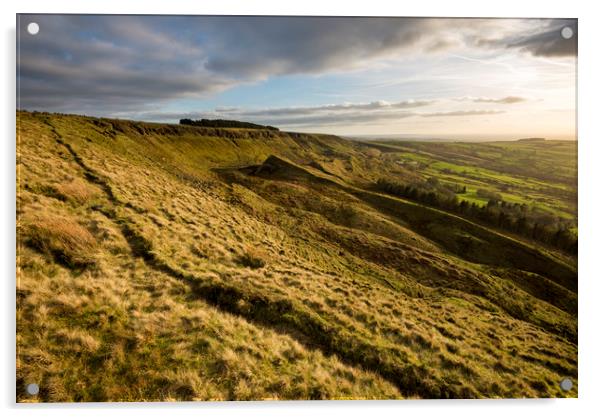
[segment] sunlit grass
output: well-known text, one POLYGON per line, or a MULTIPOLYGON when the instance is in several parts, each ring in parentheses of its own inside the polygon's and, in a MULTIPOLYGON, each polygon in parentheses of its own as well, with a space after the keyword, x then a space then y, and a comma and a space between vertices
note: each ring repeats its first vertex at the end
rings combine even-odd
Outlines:
POLYGON ((269 399, 574 396, 559 389, 557 382, 563 377, 577 378, 575 291, 566 288, 563 260, 482 228, 441 212, 364 190, 361 186, 383 173, 382 156, 333 137, 313 135, 254 137, 248 132, 216 131, 19 112, 20 139, 18 213, 20 270, 17 291, 17 385, 19 401, 28 399, 23 392, 24 383, 39 382, 43 401, 97 401, 269 399), (279 169, 254 175, 231 167, 262 164, 268 157, 279 169), (510 260, 526 267, 536 259, 548 268, 535 275, 511 267, 510 260), (458 242, 476 242, 474 249, 455 250, 458 242), (67 142, 80 161, 55 139, 67 142))

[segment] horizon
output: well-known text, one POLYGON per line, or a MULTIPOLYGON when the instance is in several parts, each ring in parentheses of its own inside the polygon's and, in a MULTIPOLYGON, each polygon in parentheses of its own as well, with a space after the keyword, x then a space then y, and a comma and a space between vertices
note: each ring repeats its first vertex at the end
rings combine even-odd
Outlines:
POLYGON ((549 140, 576 140, 576 19, 380 18, 339 17, 187 16, 22 15, 18 15, 18 108, 153 122, 177 123, 181 118, 231 119, 276 126, 287 131, 323 133, 357 137, 400 136, 466 140, 481 138, 485 141, 543 137, 549 140), (36 35, 27 34, 27 25, 35 20, 41 31, 36 35), (569 40, 561 37, 561 30, 568 27, 575 33, 569 40))
MULTIPOLYGON (((421 141, 438 142, 436 141, 446 142, 505 142, 518 141, 530 139, 539 139, 547 141, 577 141, 577 138, 544 137, 532 137, 527 135, 517 136, 470 134, 462 136, 454 135, 441 135, 437 136, 426 134, 410 134, 400 133, 378 134, 358 134, 360 135, 342 133, 333 135, 352 140, 365 141, 375 140, 421 141)), ((136 119, 130 119, 115 117, 96 116, 82 113, 71 113, 49 112, 44 110, 26 109, 17 109, 18 113, 20 111, 32 113, 44 113, 69 116, 96 118, 110 120, 118 120, 134 122, 173 125, 180 126, 179 121, 169 122, 152 121, 136 119)), ((325 134, 327 133, 316 131, 310 131, 304 132, 279 128, 280 131, 287 132, 314 134, 325 134)), ((251 119, 246 121, 253 122, 251 119)), ((237 121, 232 118, 231 121, 237 121)), ((211 120, 219 120, 217 119, 208 119, 211 120)))

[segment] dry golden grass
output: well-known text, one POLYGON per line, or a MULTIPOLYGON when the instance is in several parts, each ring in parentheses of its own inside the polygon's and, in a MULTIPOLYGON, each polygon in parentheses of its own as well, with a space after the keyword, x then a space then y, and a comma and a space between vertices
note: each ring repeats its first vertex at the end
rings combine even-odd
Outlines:
MULTIPOLYGON (((350 367, 316 350, 306 348, 290 337, 249 323, 245 319, 227 314, 198 300, 191 288, 173 277, 150 268, 139 258, 134 257, 119 225, 100 212, 68 204, 34 187, 31 191, 22 189, 19 195, 20 249, 20 272, 18 286, 17 388, 19 401, 142 401, 258 399, 363 398, 397 398, 401 395, 394 386, 377 375, 350 367), (94 252, 96 265, 82 272, 63 262, 63 258, 80 261, 87 258, 83 254, 94 252), (24 395, 24 385, 32 381, 39 383, 42 391, 36 399, 24 395), (315 380, 314 376, 324 373, 333 377, 315 380)), ((47 144, 45 162, 58 168, 44 173, 21 170, 20 179, 29 183, 46 181, 49 174, 60 178, 78 170, 76 166, 65 164, 51 143, 43 142, 42 147, 47 144)), ((235 264, 233 253, 207 240, 196 239, 194 246, 198 260, 211 259, 235 264)), ((159 228, 169 227, 179 213, 172 206, 160 210, 155 202, 147 201, 147 207, 155 207, 158 218, 145 217, 159 228)), ((260 249, 242 245, 233 252, 248 254, 255 262, 267 255, 260 249)), ((109 199, 99 198, 100 207, 108 208, 114 205, 109 199)), ((23 159, 38 157, 25 153, 23 159)))
MULTIPOLYGON (((79 164, 60 147, 42 115, 19 113, 22 136, 18 216, 22 225, 18 295, 18 385, 40 380, 45 401, 362 398, 448 397, 575 396, 559 390, 557 381, 568 375, 576 381, 576 317, 538 297, 534 287, 497 276, 495 268, 486 268, 450 254, 399 219, 383 213, 346 192, 322 183, 311 184, 298 179, 242 178, 217 175, 207 168, 260 161, 278 149, 290 156, 317 156, 324 140, 331 152, 353 152, 343 142, 312 136, 297 139, 237 139, 238 147, 215 137, 200 137, 191 129, 166 135, 145 124, 145 137, 118 122, 102 128, 85 118, 51 115, 50 122, 81 160, 79 164), (87 170, 95 175, 89 187, 106 190, 95 198, 95 207, 71 204, 44 194, 36 184, 70 182, 74 176, 85 182, 87 170), (57 261, 54 252, 95 253, 95 267, 82 270, 57 261), (109 143, 101 129, 121 129, 109 143), (87 232, 96 243, 89 247, 78 240, 87 232), (44 245, 27 244, 31 236, 41 235, 44 245), (80 228, 57 226, 57 218, 80 228)), ((368 170, 358 154, 353 161, 321 163, 343 175, 351 165, 368 170)))
MULTIPOLYGON (((56 267, 44 257, 25 247, 23 255, 26 260, 18 289, 23 298, 18 307, 18 390, 31 381, 37 381, 43 389, 38 400, 51 401, 141 401, 254 399, 365 398, 399 397, 395 387, 373 374, 353 369, 316 351, 305 348, 289 337, 256 327, 242 319, 221 312, 200 301, 191 300, 191 294, 185 285, 169 276, 149 269, 143 262, 137 262, 135 271, 131 271, 131 259, 105 254, 100 269, 86 272, 75 279, 66 268, 56 267), (329 379, 316 381, 313 376, 321 372, 333 376, 329 379)), ((113 227, 105 221, 102 227, 113 227)))
POLYGON ((97 249, 97 242, 93 235, 85 228, 69 217, 51 215, 37 214, 23 219, 21 227, 21 233, 24 243, 52 257, 58 262, 71 267, 80 267, 92 265, 95 261, 95 253, 97 249))
POLYGON ((98 350, 100 346, 100 342, 95 338, 86 332, 80 329, 60 329, 56 334, 56 343, 62 346, 66 350, 77 352, 87 351, 88 352, 94 352, 98 350))
POLYGON ((249 268, 256 269, 264 267, 268 261, 268 257, 267 252, 260 247, 256 247, 248 245, 245 248, 244 253, 238 258, 238 262, 242 265, 249 268))
POLYGON ((76 179, 65 183, 59 184, 54 187, 58 195, 62 196, 64 199, 73 201, 80 204, 85 204, 98 196, 98 191, 92 187, 86 182, 80 179, 76 179))

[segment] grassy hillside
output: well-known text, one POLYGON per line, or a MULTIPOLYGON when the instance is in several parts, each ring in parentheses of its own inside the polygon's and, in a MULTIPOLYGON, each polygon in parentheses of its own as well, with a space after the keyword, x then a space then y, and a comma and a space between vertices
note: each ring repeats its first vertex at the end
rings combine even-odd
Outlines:
MULTIPOLYGON (((564 393, 558 382, 568 376, 577 384, 577 296, 576 259, 532 241, 432 207, 376 191, 372 186, 381 176, 414 181, 427 174, 399 163, 400 154, 461 165, 469 162, 409 144, 368 145, 326 135, 309 135, 257 129, 211 128, 155 124, 40 113, 17 112, 18 158, 17 396, 19 401, 104 401, 239 399, 457 398, 577 396, 577 389, 564 393), (24 393, 24 384, 38 382, 41 394, 33 399, 24 393)), ((554 179, 524 171, 531 184, 552 182, 572 196, 571 173, 554 170, 554 179)), ((503 174, 504 166, 484 163, 483 168, 503 174)), ((562 192, 546 194, 542 186, 540 192, 548 198, 561 198, 562 192)), ((485 174, 480 182, 493 186, 485 174)), ((569 203, 562 213, 572 215, 569 203)))

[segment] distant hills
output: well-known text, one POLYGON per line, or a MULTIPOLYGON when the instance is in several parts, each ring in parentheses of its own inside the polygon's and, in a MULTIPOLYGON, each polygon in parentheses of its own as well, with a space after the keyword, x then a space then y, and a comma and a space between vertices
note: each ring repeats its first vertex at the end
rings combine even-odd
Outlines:
POLYGON ((434 136, 430 135, 410 134, 381 134, 382 135, 342 135, 344 138, 357 141, 371 141, 390 140, 405 141, 428 142, 482 142, 515 141, 524 142, 559 140, 573 140, 572 138, 564 137, 554 137, 550 138, 538 137, 532 137, 518 138, 506 135, 494 135, 484 134, 478 135, 474 134, 468 135, 440 135, 434 136))
POLYGON ((547 140, 545 138, 537 137, 533 137, 531 138, 523 138, 516 140, 519 142, 538 142, 547 140))

